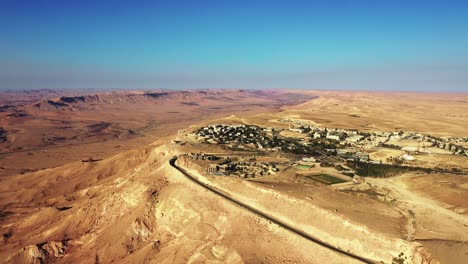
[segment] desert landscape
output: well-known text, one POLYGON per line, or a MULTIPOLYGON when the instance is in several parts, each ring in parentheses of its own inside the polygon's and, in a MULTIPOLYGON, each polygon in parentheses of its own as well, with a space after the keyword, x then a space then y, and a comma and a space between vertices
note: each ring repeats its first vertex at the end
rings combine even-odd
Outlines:
POLYGON ((42 90, 0 92, 0 231, 2 235, 0 258, 3 263, 467 263, 468 254, 468 95, 463 93, 372 92, 361 91, 200 89, 196 90, 42 90))
POLYGON ((333 264, 337 263, 408 264, 468 264, 468 16, 468 1, 447 0, 405 1, 204 0, 138 0, 61 1, 57 0, 2 0, 0 10, 0 264, 109 264, 113 263, 196 264, 333 264))

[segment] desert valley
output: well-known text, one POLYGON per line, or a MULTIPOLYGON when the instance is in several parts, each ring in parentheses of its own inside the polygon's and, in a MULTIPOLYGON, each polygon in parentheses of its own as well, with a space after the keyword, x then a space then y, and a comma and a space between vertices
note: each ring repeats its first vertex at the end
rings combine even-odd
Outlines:
POLYGON ((468 95, 464 93, 437 93, 289 90, 41 90, 0 92, 0 231, 2 235, 0 258, 3 263, 467 263, 468 257, 468 95))

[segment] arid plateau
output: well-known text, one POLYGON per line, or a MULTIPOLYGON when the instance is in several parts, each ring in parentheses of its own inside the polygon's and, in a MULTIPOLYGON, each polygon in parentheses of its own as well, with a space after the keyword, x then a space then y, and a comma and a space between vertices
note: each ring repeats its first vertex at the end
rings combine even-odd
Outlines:
POLYGON ((142 91, 57 90, 5 91, 0 94, 0 257, 2 263, 456 263, 468 263, 468 93, 437 93, 283 90, 160 90, 142 91))

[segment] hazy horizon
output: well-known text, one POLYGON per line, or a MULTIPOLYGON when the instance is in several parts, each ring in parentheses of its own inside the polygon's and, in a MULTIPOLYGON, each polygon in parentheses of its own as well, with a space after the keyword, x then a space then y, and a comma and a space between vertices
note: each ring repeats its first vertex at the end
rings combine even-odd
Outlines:
POLYGON ((387 2, 365 1, 206 1, 199 3, 192 1, 98 1, 7 1, 0 3, 0 27, 3 33, 0 45, 0 90, 47 89, 151 89, 159 87, 170 89, 291 89, 464 92, 468 91, 468 3, 461 1, 395 1, 387 2))

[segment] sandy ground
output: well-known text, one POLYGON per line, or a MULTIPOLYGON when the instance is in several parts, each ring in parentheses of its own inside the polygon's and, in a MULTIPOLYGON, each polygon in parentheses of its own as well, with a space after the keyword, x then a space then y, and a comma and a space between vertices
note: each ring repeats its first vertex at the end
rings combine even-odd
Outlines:
POLYGON ((460 214, 468 214, 468 204, 465 199, 468 197, 468 177, 464 176, 447 174, 425 174, 412 177, 403 178, 404 183, 411 191, 441 203, 443 207, 447 208, 460 214))
MULTIPOLYGON (((333 210, 325 209, 327 202, 318 207, 320 197, 316 203, 314 198, 301 199, 274 188, 266 188, 261 185, 235 179, 222 179, 218 177, 205 178, 196 171, 190 169, 190 172, 211 185, 226 192, 240 200, 295 226, 317 237, 322 240, 358 255, 365 256, 375 261, 391 262, 393 258, 402 253, 411 259, 415 250, 415 246, 401 239, 395 238, 399 235, 387 236, 380 232, 376 232, 365 225, 364 221, 352 221, 348 215, 359 216, 365 214, 360 210, 373 210, 372 206, 361 207, 357 206, 345 209, 346 204, 337 206, 333 210), (343 208, 343 212, 338 215, 335 211, 343 208)), ((379 214, 371 219, 367 218, 367 221, 377 220, 381 221, 385 219, 398 225, 399 221, 399 214, 390 208, 385 209, 382 205, 374 205, 380 210, 379 214)), ((337 201, 327 203, 337 205, 337 201)), ((334 199, 329 195, 328 199, 334 199)), ((390 228, 386 228, 387 233, 390 228)))
POLYGON ((466 176, 454 175, 417 175, 408 174, 390 179, 368 179, 368 182, 377 187, 380 192, 392 199, 395 205, 407 218, 406 236, 409 240, 418 241, 427 247, 430 252, 434 252, 434 257, 443 263, 465 263, 468 250, 468 219, 465 209, 467 205, 466 199, 467 195, 465 187, 467 181, 466 176), (454 250, 452 246, 460 250, 457 254, 453 255, 454 250))
POLYGON ((373 131, 377 130, 386 131, 395 131, 404 130, 431 134, 437 136, 467 136, 466 125, 468 121, 468 94, 429 93, 373 92, 366 92, 362 91, 348 92, 321 91, 315 93, 320 97, 298 106, 284 107, 281 116, 287 117, 296 115, 300 118, 310 120, 329 127, 355 128, 361 130, 373 131))

